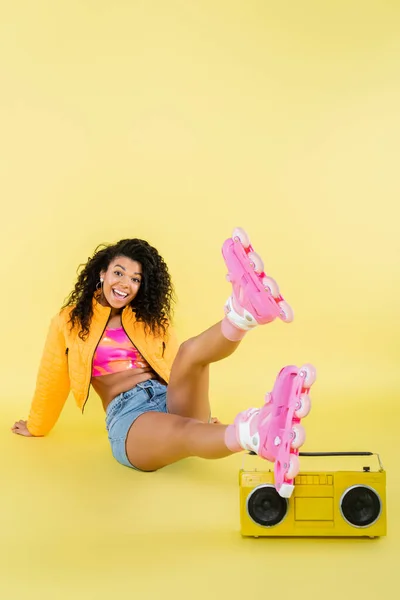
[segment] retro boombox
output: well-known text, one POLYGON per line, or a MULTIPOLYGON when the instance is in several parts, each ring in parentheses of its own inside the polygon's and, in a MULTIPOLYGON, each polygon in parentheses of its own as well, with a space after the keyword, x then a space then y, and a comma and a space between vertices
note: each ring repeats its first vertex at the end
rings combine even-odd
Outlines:
POLYGON ((304 457, 342 457, 374 456, 378 459, 379 468, 371 471, 371 466, 365 466, 352 470, 333 470, 327 471, 313 470, 301 471, 295 479, 294 491, 289 499, 281 497, 275 489, 273 471, 266 471, 264 462, 264 470, 241 470, 239 474, 240 496, 240 519, 242 536, 262 537, 271 536, 295 536, 378 537, 386 535, 386 473, 382 465, 379 455, 369 452, 323 452, 307 453, 299 453, 304 457))

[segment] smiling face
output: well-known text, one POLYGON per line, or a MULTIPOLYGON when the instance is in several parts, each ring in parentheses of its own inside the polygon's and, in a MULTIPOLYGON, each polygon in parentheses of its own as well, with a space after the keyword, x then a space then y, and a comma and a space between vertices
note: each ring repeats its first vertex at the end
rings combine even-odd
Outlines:
POLYGON ((118 311, 122 309, 130 303, 136 296, 139 290, 142 280, 142 268, 140 263, 123 256, 120 256, 112 260, 107 270, 100 273, 100 277, 104 279, 102 287, 103 296, 108 306, 118 311))

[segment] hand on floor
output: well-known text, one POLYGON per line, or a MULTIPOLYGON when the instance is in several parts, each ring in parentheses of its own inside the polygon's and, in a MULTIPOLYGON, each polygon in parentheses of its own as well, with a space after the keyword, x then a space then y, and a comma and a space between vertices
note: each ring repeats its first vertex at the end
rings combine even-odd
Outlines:
POLYGON ((28 437, 33 437, 32 435, 27 428, 27 421, 23 420, 18 420, 20 421, 15 422, 11 430, 13 433, 21 435, 28 437))

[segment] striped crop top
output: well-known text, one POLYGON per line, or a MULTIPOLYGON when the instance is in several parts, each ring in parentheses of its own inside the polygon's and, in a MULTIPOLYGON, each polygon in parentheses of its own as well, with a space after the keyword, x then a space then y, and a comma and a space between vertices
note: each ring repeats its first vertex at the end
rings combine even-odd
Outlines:
POLYGON ((133 345, 122 326, 118 328, 107 328, 104 333, 96 350, 93 361, 92 377, 97 377, 109 374, 137 368, 149 368, 150 366, 133 345))

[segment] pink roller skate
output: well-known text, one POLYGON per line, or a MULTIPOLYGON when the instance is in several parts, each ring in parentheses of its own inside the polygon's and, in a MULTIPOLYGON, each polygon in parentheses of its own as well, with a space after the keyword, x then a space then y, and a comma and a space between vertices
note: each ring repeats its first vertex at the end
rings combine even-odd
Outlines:
POLYGON ((288 366, 282 369, 278 375, 272 392, 266 395, 266 404, 260 409, 250 409, 240 414, 236 417, 234 425, 238 442, 243 449, 249 450, 274 463, 275 486, 280 496, 287 498, 291 497, 294 487, 293 481, 299 471, 299 448, 305 442, 305 430, 300 423, 301 419, 307 416, 311 408, 311 401, 308 393, 316 378, 316 371, 312 365, 304 365, 299 369, 294 366, 288 366))
POLYGON ((250 243, 247 233, 242 228, 236 228, 233 232, 232 237, 225 241, 222 248, 222 253, 228 269, 227 279, 232 283, 233 292, 226 304, 225 310, 227 318, 239 329, 249 330, 258 325, 271 322, 278 317, 283 321, 288 323, 293 320, 293 310, 280 294, 278 286, 275 280, 265 274, 262 258, 255 252, 250 243))

